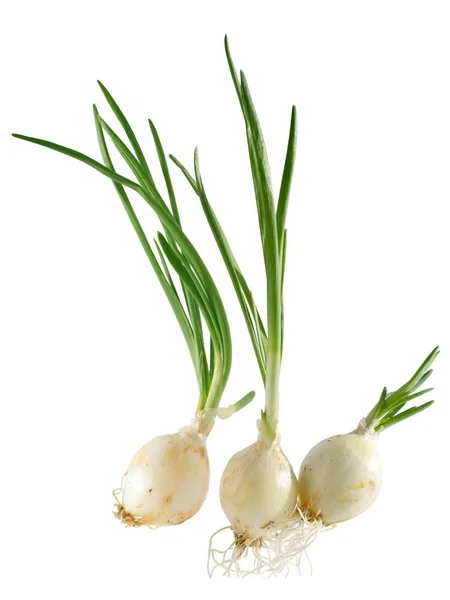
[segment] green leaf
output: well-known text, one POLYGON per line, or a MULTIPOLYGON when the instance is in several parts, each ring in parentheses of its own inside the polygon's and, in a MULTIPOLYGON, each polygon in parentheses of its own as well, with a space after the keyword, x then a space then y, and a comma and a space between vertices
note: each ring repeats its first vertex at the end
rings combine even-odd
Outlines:
POLYGON ((248 125, 247 130, 251 163, 254 180, 255 193, 258 207, 261 217, 261 236, 265 253, 265 260, 269 262, 272 257, 271 252, 276 258, 278 255, 278 243, 276 229, 276 222, 274 202, 269 164, 263 136, 246 78, 241 70, 241 84, 244 112, 248 125))
POLYGON ((214 304, 210 302, 207 294, 203 288, 201 283, 197 278, 185 265, 181 254, 169 244, 162 234, 158 232, 158 239, 162 249, 166 257, 169 261, 198 304, 211 332, 211 335, 216 344, 216 350, 221 350, 223 341, 217 326, 214 304))
MULTIPOLYGON (((199 308, 197 304, 186 289, 183 281, 181 281, 183 292, 190 316, 194 334, 195 341, 199 358, 200 367, 203 372, 203 379, 210 384, 210 369, 207 362, 204 341, 204 337, 199 308)), ((166 158, 157 130, 153 122, 148 120, 155 146, 169 197, 172 213, 177 223, 181 226, 181 222, 177 202, 166 158)), ((175 245, 170 235, 168 235, 168 242, 172 245, 175 245)), ((186 258, 185 263, 188 262, 186 258)))
POLYGON ((296 107, 293 105, 292 110, 290 128, 288 143, 280 190, 279 195, 276 214, 278 238, 281 242, 285 227, 286 215, 287 211, 292 180, 295 163, 295 159, 297 135, 297 118, 296 107))
POLYGON ((392 409, 388 412, 382 418, 383 422, 389 420, 399 412, 407 403, 408 402, 404 401, 399 404, 392 409))
POLYGON ((439 353, 439 348, 438 346, 432 350, 432 351, 418 369, 410 380, 400 388, 397 391, 398 394, 404 391, 411 391, 419 387, 421 379, 426 376, 427 379, 430 375, 427 372, 439 353))
POLYGON ((166 206, 154 185, 153 180, 148 178, 147 171, 136 158, 123 141, 111 127, 106 122, 99 114, 97 119, 114 144, 116 148, 143 188, 148 190, 160 204, 164 206, 167 210, 169 212, 166 206))
POLYGON ((148 120, 155 145, 161 168, 166 185, 171 205, 172 213, 176 221, 180 224, 180 217, 176 199, 165 154, 157 131, 153 123, 150 119, 148 120))
POLYGON ((215 368, 215 354, 214 345, 212 341, 212 338, 210 338, 210 347, 209 368, 209 377, 210 381, 212 380, 215 368))
MULTIPOLYGON (((142 186, 147 188, 160 202, 161 206, 165 209, 166 205, 155 185, 147 164, 144 158, 144 164, 136 160, 125 144, 106 122, 99 117, 99 121, 104 130, 108 133, 119 152, 140 182, 142 186)), ((189 313, 194 334, 194 339, 197 350, 197 365, 201 378, 203 391, 209 384, 209 369, 207 364, 199 308, 196 303, 185 290, 185 284, 182 279, 182 287, 189 313)), ((179 213, 167 164, 161 142, 155 126, 149 121, 152 134, 163 174, 169 194, 173 217, 181 228, 179 213)), ((136 151, 139 146, 132 130, 125 118, 116 105, 119 113, 119 119, 136 151)), ((175 243, 170 233, 165 226, 168 242, 175 247, 175 243)))
MULTIPOLYGON (((164 203, 157 194, 150 190, 148 185, 144 187, 106 167, 97 161, 84 154, 69 148, 49 141, 18 134, 12 134, 17 138, 60 152, 88 165, 117 183, 134 190, 145 200, 154 211, 163 225, 170 233, 188 260, 199 281, 208 292, 209 299, 213 306, 217 320, 215 329, 220 332, 222 344, 221 350, 222 354, 216 357, 215 363, 216 369, 211 387, 206 404, 210 407, 218 406, 224 388, 231 368, 231 337, 228 322, 223 304, 216 286, 209 272, 200 256, 190 241, 186 236, 164 203)), ((124 153, 132 163, 131 158, 124 149, 124 153)), ((116 143, 120 146, 121 141, 116 139, 116 143)))
POLYGON ((227 419, 244 408, 246 406, 253 400, 255 396, 255 392, 253 391, 247 394, 237 402, 227 407, 218 407, 218 417, 222 419, 227 419))
POLYGON ((244 114, 242 95, 240 82, 232 59, 227 35, 224 40, 225 43, 225 48, 226 56, 230 72, 242 111, 244 114))
MULTIPOLYGON (((265 364, 261 360, 261 354, 260 339, 266 337, 261 319, 254 303, 252 295, 244 278, 221 226, 208 200, 203 183, 200 170, 198 151, 196 150, 194 154, 195 176, 195 189, 200 199, 201 204, 229 274, 234 287, 246 321, 247 326, 258 361, 263 379, 265 378, 265 364), (251 312, 245 309, 249 303, 251 307, 251 312), (250 316, 250 315, 256 319, 256 324, 250 316), (256 329, 258 336, 254 333, 256 329)), ((183 173, 187 173, 187 169, 182 168, 183 173)))
MULTIPOLYGON (((135 135, 133 130, 123 112, 106 87, 99 81, 97 81, 108 103, 126 134, 135 153, 140 168, 139 170, 140 176, 139 180, 141 184, 145 186, 153 193, 158 196, 161 202, 165 202, 157 189, 149 167, 144 154, 135 135)), ((175 201, 175 210, 172 201, 174 198, 173 189, 166 179, 168 172, 166 173, 162 164, 161 164, 166 182, 172 207, 173 214, 178 223, 180 223, 177 207, 175 201)), ((162 148, 159 137, 153 125, 151 124, 155 144, 160 162, 165 161, 164 153, 161 157, 162 148)), ((136 165, 131 166, 129 162, 131 153, 127 150, 128 158, 125 158, 135 174, 136 165)), ((123 141, 121 144, 122 148, 127 148, 123 141)))
POLYGON ((435 401, 430 401, 418 407, 413 407, 404 411, 389 419, 381 421, 375 428, 376 431, 381 431, 386 429, 400 422, 421 412, 432 405, 435 401))
POLYGON ((140 193, 140 186, 135 182, 114 172, 95 160, 82 153, 61 145, 45 140, 15 133, 11 136, 38 145, 42 146, 66 155, 84 163, 116 182, 121 184, 140 193))
POLYGON ((132 129, 124 114, 106 87, 99 81, 97 82, 104 96, 112 110, 125 132, 135 153, 136 157, 141 165, 146 175, 152 183, 154 188, 154 182, 144 154, 132 129))
POLYGON ((157 250, 162 266, 167 279, 177 296, 180 301, 180 299, 178 293, 178 292, 174 283, 169 269, 165 259, 164 254, 161 249, 161 248, 156 239, 154 239, 155 246, 157 250))
POLYGON ((174 163, 182 172, 191 186, 194 191, 197 195, 201 195, 198 189, 197 184, 195 180, 190 174, 186 167, 174 156, 171 153, 169 156, 170 158, 174 163))
POLYGON ((282 291, 284 286, 285 266, 286 261, 287 245, 287 231, 285 228, 281 240, 281 285, 282 291))
POLYGON ((176 164, 185 176, 195 193, 199 196, 204 212, 214 236, 234 286, 243 310, 246 304, 251 306, 251 314, 257 314, 257 328, 261 333, 267 345, 267 337, 262 320, 256 308, 251 291, 241 271, 218 219, 206 195, 201 176, 197 148, 194 153, 194 161, 201 186, 200 190, 198 184, 181 162, 172 155, 170 155, 171 160, 176 164))
MULTIPOLYGON (((208 391, 211 381, 210 372, 205 351, 203 330, 200 310, 197 301, 187 287, 185 281, 180 277, 181 282, 184 295, 186 300, 192 327, 195 345, 197 350, 197 360, 198 368, 201 374, 202 381, 208 391)), ((176 245, 173 245, 174 252, 178 254, 179 259, 183 262, 184 266, 194 280, 196 280, 198 285, 201 287, 201 283, 199 283, 191 269, 190 263, 180 251, 179 255, 176 245)), ((207 298, 207 291, 203 290, 203 292, 207 298)), ((199 410, 204 407, 199 406, 199 410)), ((163 236, 160 232, 158 235, 163 236)))
MULTIPOLYGON (((113 181, 116 190, 119 196, 144 250, 150 262, 170 304, 179 324, 189 350, 196 373, 200 388, 202 391, 202 378, 197 367, 197 354, 191 325, 182 305, 166 264, 161 254, 165 276, 153 252, 137 216, 122 185, 113 181)), ((103 131, 97 118, 98 112, 94 105, 94 114, 97 134, 100 150, 106 167, 114 172, 114 168, 106 143, 104 136, 103 131)))
MULTIPOLYGON (((401 413, 399 413, 407 403, 429 392, 434 388, 429 388, 416 392, 428 379, 431 375, 433 371, 429 368, 439 353, 439 349, 437 346, 428 356, 411 378, 395 392, 388 393, 385 387, 379 401, 372 409, 366 418, 366 423, 368 427, 373 427, 376 431, 381 430, 425 409, 421 407, 409 409, 401 413)), ((425 403, 423 407, 428 407, 431 403, 425 403)))
POLYGON ((388 388, 384 387, 380 396, 380 398, 375 408, 376 415, 377 417, 381 414, 385 408, 385 404, 387 396, 387 389, 388 388))
MULTIPOLYGON (((211 289, 211 283, 214 287, 214 294, 211 296, 213 300, 212 306, 219 309, 215 312, 216 323, 212 320, 207 321, 208 328, 215 327, 216 341, 218 341, 217 333, 223 333, 224 337, 220 339, 221 343, 220 350, 222 354, 225 372, 228 373, 231 367, 231 337, 229 331, 229 327, 224 308, 217 290, 209 273, 204 267, 203 261, 198 262, 199 257, 195 250, 194 255, 196 259, 197 265, 201 265, 202 272, 206 277, 207 283, 205 288, 201 277, 197 280, 203 285, 204 289, 211 289)), ((144 189, 146 188, 148 192, 152 193, 152 188, 148 185, 136 160, 117 135, 106 123, 105 121, 100 119, 103 128, 110 137, 118 150, 140 181, 144 189)), ((152 207, 158 214, 153 202, 157 202, 159 210, 165 214, 163 219, 160 213, 158 215, 161 220, 163 225, 172 237, 174 231, 171 229, 175 224, 179 230, 179 225, 168 210, 164 202, 160 201, 160 195, 156 193, 152 195, 153 204, 152 207)), ((198 323, 198 319, 195 314, 196 306, 191 306, 192 311, 190 311, 191 316, 196 333, 196 341, 199 346, 199 352, 202 356, 206 356, 204 351, 203 340, 198 323)), ((183 263, 186 259, 191 260, 189 256, 185 257, 184 253, 177 258, 183 263)), ((178 273, 184 285, 188 286, 187 281, 178 273)), ((172 257, 176 254, 176 248, 171 244, 173 252, 172 257)), ((183 233, 184 243, 188 240, 183 233)), ((164 248, 165 255, 170 259, 164 248)), ((193 246, 189 243, 191 251, 193 246)), ((144 196, 147 201, 149 201, 148 197, 144 196)), ((192 287, 188 290, 192 293, 192 287)), ((188 283, 192 284, 192 280, 188 283)))
POLYGON ((266 408, 265 413, 272 430, 277 430, 279 404, 279 379, 283 338, 283 308, 281 279, 282 281, 282 258, 280 254, 280 244, 278 238, 276 217, 269 165, 262 132, 245 75, 241 72, 241 87, 243 108, 247 125, 247 135, 249 152, 258 212, 266 275, 267 303, 268 359, 266 367, 266 408))

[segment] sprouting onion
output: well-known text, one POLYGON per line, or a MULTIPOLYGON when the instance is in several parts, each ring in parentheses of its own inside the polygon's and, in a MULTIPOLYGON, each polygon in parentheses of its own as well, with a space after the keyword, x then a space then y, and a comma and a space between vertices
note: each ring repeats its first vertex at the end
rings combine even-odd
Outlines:
MULTIPOLYGON (((279 407, 279 387, 283 342, 283 290, 287 237, 285 224, 295 159, 297 118, 295 105, 292 109, 285 163, 277 199, 274 192, 263 135, 244 72, 238 76, 225 37, 225 50, 230 71, 245 122, 248 150, 255 194, 266 279, 267 317, 264 323, 245 278, 232 251, 217 217, 207 197, 200 172, 198 154, 194 153, 194 177, 174 156, 170 157, 183 172, 198 196, 228 271, 243 313, 265 388, 265 407, 258 425, 258 440, 231 458, 222 476, 220 494, 222 507, 229 520, 236 541, 225 552, 215 551, 210 543, 210 573, 219 565, 227 572, 244 573, 243 560, 252 547, 255 562, 252 572, 261 573, 282 570, 287 564, 286 556, 295 546, 298 532, 306 523, 299 525, 301 516, 297 509, 298 483, 290 463, 281 449, 278 427, 279 407)), ((302 534, 302 545, 307 537, 302 534)))
POLYGON ((248 147, 258 215, 266 277, 267 309, 267 331, 256 305, 252 293, 232 251, 217 217, 207 197, 200 172, 198 150, 194 152, 194 177, 173 154, 169 156, 182 171, 198 196, 228 271, 239 301, 247 326, 265 388, 265 409, 261 414, 261 427, 265 441, 269 446, 277 436, 279 407, 279 385, 283 339, 283 285, 287 238, 285 224, 295 158, 297 117, 295 105, 292 110, 288 144, 282 180, 277 202, 275 200, 264 140, 245 75, 241 72, 239 80, 232 60, 227 39, 225 38, 226 53, 230 70, 245 121, 248 147))
POLYGON ((228 320, 220 295, 212 277, 200 256, 182 229, 177 202, 165 154, 153 121, 148 121, 169 197, 168 205, 156 185, 146 158, 127 119, 107 89, 99 82, 100 87, 108 103, 126 134, 128 146, 101 117, 94 105, 95 123, 103 164, 77 151, 45 140, 14 134, 18 138, 49 148, 81 161, 111 179, 144 250, 176 317, 188 348, 198 383, 199 395, 193 423, 173 434, 156 437, 141 448, 133 458, 122 480, 121 488, 115 492, 117 512, 116 516, 127 525, 135 526, 146 525, 153 527, 178 524, 193 516, 203 504, 209 485, 209 463, 206 448, 206 439, 212 428, 216 417, 227 418, 250 402, 254 396, 253 391, 228 408, 219 407, 230 372, 232 359, 232 344, 228 320), (141 225, 125 189, 137 192, 155 212, 161 223, 164 232, 159 232, 152 246, 141 225), (116 172, 107 146, 105 133, 133 173, 135 180, 124 177, 116 172), (179 288, 175 283, 176 276, 179 280, 179 288))
POLYGON ((366 417, 361 420, 357 428, 353 432, 343 435, 338 435, 325 439, 312 448, 303 461, 299 475, 299 497, 301 508, 310 520, 326 525, 336 524, 354 518, 369 508, 379 495, 382 478, 381 463, 378 453, 378 435, 384 430, 421 412, 432 405, 434 401, 428 401, 420 405, 403 410, 408 403, 430 392, 433 388, 419 390, 432 374, 431 366, 440 351, 437 346, 425 360, 410 380, 397 390, 391 393, 384 388, 378 401, 366 417))

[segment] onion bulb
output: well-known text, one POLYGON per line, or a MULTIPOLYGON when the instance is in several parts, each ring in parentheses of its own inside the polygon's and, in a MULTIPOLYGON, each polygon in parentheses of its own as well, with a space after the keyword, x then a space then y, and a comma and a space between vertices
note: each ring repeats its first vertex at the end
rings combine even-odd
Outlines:
POLYGON ((143 446, 134 456, 122 480, 120 501, 118 500, 116 516, 127 525, 134 526, 146 525, 152 527, 180 524, 195 515, 203 504, 208 491, 210 470, 206 444, 206 436, 193 427, 185 427, 176 433, 156 437, 143 446))
POLYGON ((312 448, 303 461, 299 475, 299 503, 303 512, 314 519, 320 519, 325 526, 338 523, 354 518, 369 508, 378 497, 382 479, 381 463, 377 447, 377 434, 360 429, 345 435, 338 435, 325 439, 312 448))
POLYGON ((299 569, 302 554, 314 540, 321 528, 321 523, 309 523, 298 509, 298 482, 291 465, 281 448, 278 434, 271 442, 263 432, 260 424, 258 441, 237 453, 229 461, 222 476, 220 490, 221 505, 231 525, 218 530, 210 539, 208 563, 208 572, 211 577, 217 568, 229 576, 234 575, 241 576, 251 574, 268 576, 287 571, 292 567, 299 569), (229 529, 234 533, 234 542, 223 550, 214 547, 213 542, 215 537, 223 531, 229 529))
POLYGON ((282 523, 292 515, 295 509, 297 500, 297 479, 289 462, 282 450, 277 437, 269 448, 259 440, 236 454, 229 461, 222 476, 220 491, 220 499, 222 507, 229 520, 236 538, 242 544, 246 546, 254 544, 259 539, 265 536, 265 528, 282 523))

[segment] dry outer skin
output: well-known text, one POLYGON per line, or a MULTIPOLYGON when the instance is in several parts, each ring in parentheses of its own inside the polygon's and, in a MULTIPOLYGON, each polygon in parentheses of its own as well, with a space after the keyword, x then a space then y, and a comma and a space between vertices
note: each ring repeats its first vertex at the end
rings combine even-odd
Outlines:
POLYGON ((140 449, 133 458, 122 480, 122 498, 117 515, 126 525, 147 525, 155 527, 166 525, 176 525, 190 518, 198 512, 206 497, 209 485, 209 462, 205 444, 206 438, 189 428, 185 428, 177 433, 156 437, 140 449))
POLYGON ((312 448, 302 463, 299 475, 299 500, 302 511, 314 518, 322 520, 324 524, 335 524, 355 517, 368 509, 378 496, 382 478, 381 464, 377 448, 377 436, 367 432, 362 434, 354 432, 349 434, 335 436, 324 440, 312 448))

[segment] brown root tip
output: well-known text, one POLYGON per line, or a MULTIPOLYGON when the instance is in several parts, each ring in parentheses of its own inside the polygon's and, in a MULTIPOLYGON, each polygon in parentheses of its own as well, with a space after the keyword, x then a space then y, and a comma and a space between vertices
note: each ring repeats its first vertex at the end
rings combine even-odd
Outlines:
POLYGON ((264 542, 263 538, 250 538, 247 532, 243 533, 239 533, 234 532, 234 537, 235 541, 233 554, 236 559, 238 559, 250 548, 259 548, 263 546, 264 542))
POLYGON ((233 553, 235 558, 238 559, 242 556, 248 547, 248 541, 246 537, 242 534, 238 534, 234 531, 235 544, 233 553))
POLYGON ((115 509, 113 512, 114 517, 118 519, 127 527, 138 527, 142 526, 142 519, 134 516, 125 510, 119 499, 119 494, 121 494, 121 488, 113 491, 113 496, 116 501, 115 505, 115 509))
POLYGON ((140 519, 134 516, 127 512, 121 504, 115 504, 116 509, 113 513, 115 518, 119 519, 126 527, 139 527, 143 525, 140 519))

